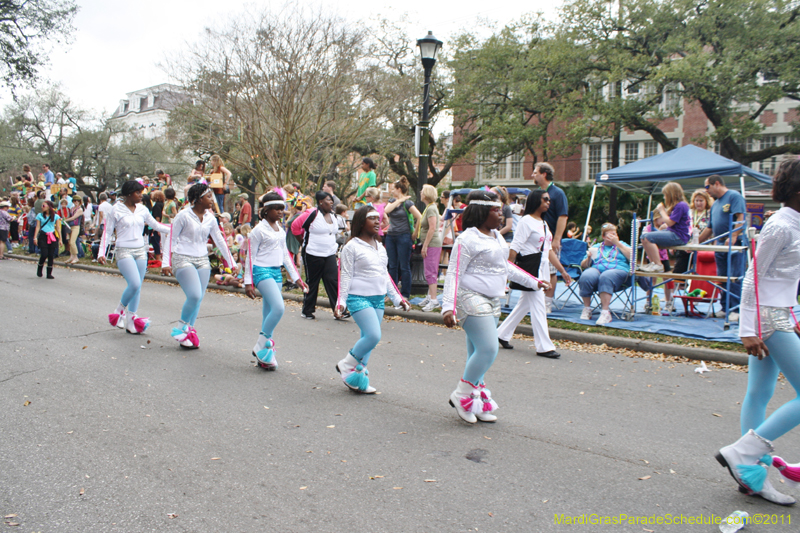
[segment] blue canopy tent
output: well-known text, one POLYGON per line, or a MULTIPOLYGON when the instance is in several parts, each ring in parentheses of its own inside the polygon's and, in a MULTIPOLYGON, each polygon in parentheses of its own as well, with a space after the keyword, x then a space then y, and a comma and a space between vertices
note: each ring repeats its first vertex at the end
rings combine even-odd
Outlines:
MULTIPOLYGON (((507 192, 510 194, 522 194, 526 195, 530 193, 530 189, 517 187, 506 187, 507 192)), ((449 194, 458 194, 462 196, 465 196, 475 189, 469 188, 462 188, 464 189, 451 190, 449 194)))
POLYGON ((702 188, 706 177, 716 174, 725 177, 734 177, 738 179, 742 195, 748 190, 762 190, 771 188, 772 178, 746 166, 694 145, 686 145, 680 148, 605 171, 596 174, 584 231, 589 223, 597 188, 601 186, 615 187, 624 190, 649 195, 648 214, 651 210, 653 194, 659 192, 664 183, 670 181, 680 181, 684 190, 702 188))

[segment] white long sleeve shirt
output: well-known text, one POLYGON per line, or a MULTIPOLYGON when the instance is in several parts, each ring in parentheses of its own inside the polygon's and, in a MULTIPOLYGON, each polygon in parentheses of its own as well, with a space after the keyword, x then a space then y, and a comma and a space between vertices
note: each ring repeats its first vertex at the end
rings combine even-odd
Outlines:
POLYGON ((387 270, 388 257, 384 247, 381 243, 377 243, 377 248, 359 238, 353 238, 343 247, 340 256, 340 271, 339 292, 336 305, 346 306, 347 297, 351 294, 361 296, 369 296, 388 295, 395 305, 400 305, 403 299, 393 282, 387 270))
POLYGON ((208 255, 207 243, 209 235, 223 255, 223 259, 228 267, 232 267, 235 263, 212 210, 206 210, 202 222, 190 207, 180 211, 172 221, 172 228, 163 255, 162 267, 170 267, 172 263, 170 256, 174 253, 194 257, 200 257, 208 255))
POLYGON ((244 282, 247 286, 253 283, 253 266, 266 267, 277 267, 284 266, 292 282, 296 282, 300 277, 292 261, 286 246, 286 233, 279 225, 278 230, 273 229, 267 221, 262 219, 248 235, 247 252, 244 275, 244 282))
POLYGON ((443 294, 442 314, 448 311, 453 311, 457 288, 464 288, 491 298, 504 296, 507 279, 530 288, 538 288, 538 284, 534 277, 507 261, 508 249, 502 236, 496 231, 492 230, 492 236, 485 235, 473 227, 464 231, 455 241, 450 257, 443 294))
POLYGON ((552 242, 553 236, 546 224, 543 220, 538 220, 529 215, 525 215, 520 221, 517 226, 510 248, 521 255, 528 255, 541 252, 542 256, 538 276, 541 279, 549 279, 549 252, 552 247, 552 242))
MULTIPOLYGON (((791 308, 797 304, 796 291, 800 277, 800 213, 788 207, 783 207, 767 220, 760 234, 756 252, 756 259, 758 274, 758 305, 765 307, 774 307, 791 308)), ((743 282, 741 297, 739 332, 740 337, 754 337, 758 335, 757 309, 754 264, 750 263, 743 282)))
POLYGON ((110 236, 116 232, 115 246, 123 248, 141 248, 146 244, 143 235, 145 224, 163 234, 169 234, 170 226, 162 224, 155 220, 149 210, 141 204, 137 204, 133 212, 122 202, 115 203, 104 221, 105 227, 99 248, 99 257, 106 257, 110 236))

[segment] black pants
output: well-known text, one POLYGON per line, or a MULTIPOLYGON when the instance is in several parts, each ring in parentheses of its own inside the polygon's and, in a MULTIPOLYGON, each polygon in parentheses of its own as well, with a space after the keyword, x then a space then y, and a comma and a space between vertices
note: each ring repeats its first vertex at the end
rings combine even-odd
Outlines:
POLYGON ((153 251, 154 255, 162 255, 161 248, 161 235, 158 231, 153 231, 149 237, 149 242, 153 247, 153 251))
POLYGON ((13 242, 20 242, 19 229, 19 222, 13 220, 10 224, 10 240, 13 242))
POLYGON ((40 252, 39 266, 42 266, 47 258, 47 267, 51 270, 53 267, 53 263, 59 248, 59 244, 57 240, 51 243, 47 243, 47 237, 45 233, 39 232, 38 244, 40 252))
POLYGON ((308 316, 315 312, 320 280, 322 280, 330 302, 331 309, 335 309, 336 301, 338 294, 338 269, 336 256, 320 257, 307 254, 303 251, 303 256, 306 272, 306 282, 309 288, 308 292, 304 297, 302 313, 308 316))

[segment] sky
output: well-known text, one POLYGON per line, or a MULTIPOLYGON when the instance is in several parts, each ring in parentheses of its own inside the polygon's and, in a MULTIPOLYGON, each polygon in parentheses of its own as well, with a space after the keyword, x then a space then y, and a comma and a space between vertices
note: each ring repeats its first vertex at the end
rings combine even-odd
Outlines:
MULTIPOLYGON (((221 24, 254 3, 241 0, 139 0, 135 2, 111 2, 107 0, 77 0, 80 9, 74 21, 76 29, 71 44, 54 48, 50 55, 49 65, 41 70, 42 79, 61 85, 61 90, 80 106, 101 113, 111 114, 126 93, 171 81, 168 76, 158 65, 200 38, 205 27, 221 24)), ((404 22, 411 41, 423 37, 429 30, 447 46, 447 39, 465 29, 475 29, 486 23, 503 25, 527 13, 541 12, 550 18, 554 17, 559 0, 504 0, 495 4, 481 0, 452 0, 402 3, 395 0, 351 0, 311 2, 301 0, 299 4, 333 12, 356 24, 373 19, 384 18, 404 22)), ((262 2, 258 6, 281 7, 285 2, 262 2)))

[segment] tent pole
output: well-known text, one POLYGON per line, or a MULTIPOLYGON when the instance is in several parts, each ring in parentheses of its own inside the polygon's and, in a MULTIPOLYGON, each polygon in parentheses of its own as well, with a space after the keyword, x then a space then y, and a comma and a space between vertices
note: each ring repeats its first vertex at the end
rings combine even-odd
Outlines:
MULTIPOLYGON (((652 197, 653 195, 652 190, 651 192, 648 199, 648 205, 647 212, 645 216, 645 220, 651 218, 652 204, 652 197)), ((642 252, 641 257, 639 262, 640 264, 644 262, 645 254, 644 248, 642 248, 642 252)), ((650 220, 650 224, 654 223, 652 222, 654 221, 650 220)), ((634 256, 635 258, 635 254, 634 252, 634 256)))
POLYGON ((590 203, 588 210, 586 221, 583 232, 583 239, 585 240, 587 236, 587 232, 589 224, 595 198, 596 189, 598 188, 596 182, 593 187, 590 203))

